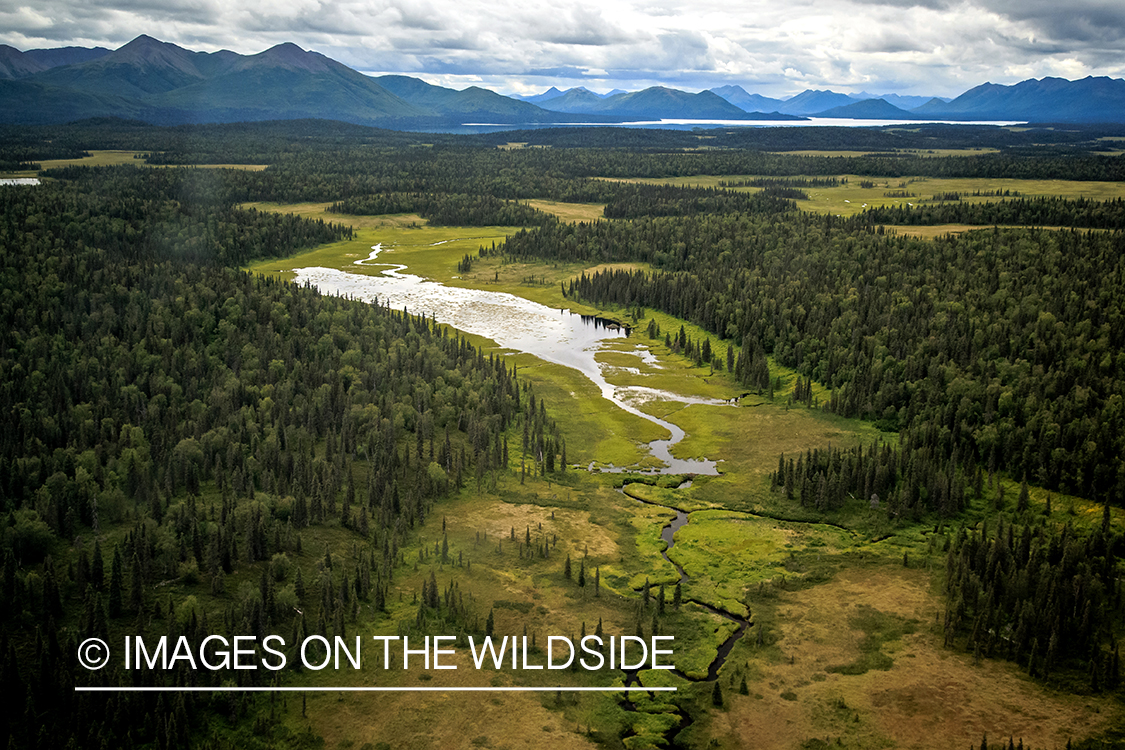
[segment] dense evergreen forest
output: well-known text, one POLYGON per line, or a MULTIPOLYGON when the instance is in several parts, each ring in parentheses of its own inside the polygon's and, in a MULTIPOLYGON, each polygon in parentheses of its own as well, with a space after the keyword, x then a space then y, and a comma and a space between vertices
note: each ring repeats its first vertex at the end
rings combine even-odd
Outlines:
MULTIPOLYGON (((598 263, 630 259, 651 263, 663 272, 611 271, 578 278, 567 292, 600 303, 654 307, 695 322, 718 336, 740 342, 744 355, 759 349, 831 390, 824 407, 841 414, 881 420, 888 429, 922 430, 944 455, 976 460, 991 470, 1004 469, 1050 488, 1117 502, 1125 491, 1125 362, 1120 289, 1125 278, 1123 234, 1003 230, 927 242, 847 229, 835 217, 785 214, 762 216, 729 214, 545 227, 516 234, 495 251, 514 257, 545 257, 598 263)), ((743 382, 762 387, 748 375, 748 356, 743 382)))
POLYGON ((692 188, 664 185, 630 184, 620 185, 603 210, 606 219, 632 219, 644 216, 682 216, 704 214, 739 213, 769 213, 796 209, 787 196, 778 194, 779 188, 771 187, 757 193, 750 193, 725 190, 692 188))
POLYGON ((986 523, 978 532, 959 531, 947 554, 946 586, 949 598, 943 624, 947 646, 956 644, 965 632, 964 646, 978 658, 994 656, 1014 660, 1032 675, 1047 680, 1054 671, 1075 665, 1079 674, 1085 671, 1089 691, 1116 690, 1121 682, 1120 648, 1115 636, 1115 624, 1120 620, 1122 591, 1116 575, 1121 543, 1111 528, 1108 505, 1101 525, 1088 534, 1066 527, 1052 534, 1036 524, 1006 525, 1002 515, 993 533, 986 523))
MULTIPOLYGON (((424 149, 341 147, 331 151, 299 151, 286 155, 263 172, 248 172, 231 177, 231 190, 243 200, 328 201, 385 191, 402 192, 432 191, 486 194, 505 199, 545 198, 576 202, 606 202, 613 190, 590 178, 661 178, 698 175, 833 176, 848 174, 898 178, 911 176, 1089 180, 1114 181, 1125 179, 1125 156, 1073 154, 1066 155, 1012 156, 1002 153, 935 158, 911 154, 869 154, 861 156, 826 156, 794 155, 754 150, 660 151, 635 152, 622 149, 492 149, 436 145, 424 149)), ((161 158, 174 163, 199 163, 193 152, 168 151, 161 158)))
POLYGON ((1107 229, 1125 229, 1125 201, 1118 199, 1104 201, 1051 197, 982 202, 969 202, 956 195, 949 200, 923 204, 876 207, 868 208, 852 219, 856 225, 874 227, 881 225, 931 225, 954 224, 981 225, 1034 225, 1054 227, 1107 229))
POLYGON ((450 145, 492 148, 513 143, 571 151, 578 149, 620 149, 636 153, 705 148, 768 151, 836 150, 882 152, 901 150, 920 151, 922 156, 935 149, 998 149, 1016 156, 1073 156, 1088 153, 1103 155, 1117 148, 1112 139, 1125 135, 1122 125, 1060 125, 1010 129, 991 126, 926 124, 868 128, 832 127, 804 127, 738 128, 691 131, 616 128, 612 127, 552 128, 467 135, 401 132, 337 122, 305 120, 165 127, 107 117, 64 125, 30 127, 0 126, 0 157, 13 162, 76 157, 94 148, 148 151, 150 163, 181 164, 277 164, 293 153, 330 152, 359 146, 399 149, 450 145))
MULTIPOLYGON (((74 178, 32 189, 0 188, 4 209, 0 218, 0 390, 0 503, 6 516, 2 567, 3 681, 7 695, 27 695, 19 710, 5 714, 0 731, 14 747, 180 746, 191 730, 197 701, 132 695, 96 700, 72 692, 75 683, 124 684, 131 676, 76 669, 77 642, 132 626, 134 631, 194 636, 208 632, 342 634, 362 602, 381 610, 406 534, 432 510, 433 499, 508 466, 506 432, 521 428, 536 470, 553 470, 560 443, 544 410, 504 364, 430 321, 249 275, 229 267, 266 254, 284 254, 343 235, 342 227, 216 205, 198 173, 173 170, 75 170, 74 178), (236 594, 219 624, 153 594, 161 581, 197 582, 221 595, 229 575, 250 565, 261 584, 236 594), (304 529, 333 519, 355 534, 354 553, 346 559, 325 558, 318 581, 294 577, 290 555, 301 554, 304 529), (123 717, 145 715, 140 725, 123 717)), ((198 672, 184 668, 168 672, 159 684, 260 680, 262 672, 198 672)), ((217 700, 212 709, 237 713, 240 704, 217 700)))
MULTIPOLYGON (((436 224, 527 226, 491 252, 513 260, 650 263, 654 270, 581 274, 563 292, 599 305, 658 309, 700 325, 706 338, 662 332, 672 350, 731 373, 749 389, 801 406, 869 420, 900 435, 897 443, 779 457, 772 490, 827 518, 855 499, 892 520, 955 522, 971 501, 994 503, 1003 525, 948 532, 946 642, 984 657, 1013 659, 1037 678, 1082 674, 1080 691, 1118 688, 1123 537, 1106 524, 1087 533, 1027 508, 1027 483, 1119 506, 1125 496, 1125 249, 1121 202, 1022 198, 984 203, 957 200, 867 211, 848 219, 800 213, 801 189, 829 185, 843 175, 1125 180, 1125 156, 1095 153, 1105 132, 1058 129, 1026 135, 982 127, 808 132, 802 146, 871 150, 864 156, 796 156, 766 150, 798 147, 793 129, 716 133, 701 152, 699 134, 594 129, 462 137, 395 133, 340 124, 298 123, 171 128, 99 122, 15 131, 0 152, 0 169, 112 147, 147 152, 151 164, 264 163, 266 171, 72 167, 48 171, 37 188, 0 187, 0 498, 5 517, 0 594, 0 685, 21 704, 0 718, 0 742, 13 747, 180 747, 204 714, 242 717, 247 701, 131 695, 93 701, 72 692, 77 681, 122 685, 133 676, 77 670, 75 645, 87 636, 126 632, 197 635, 208 631, 343 634, 362 604, 382 610, 409 535, 444 495, 466 485, 482 488, 509 466, 508 438, 519 439, 536 473, 563 470, 565 449, 544 404, 505 365, 428 320, 241 273, 238 266, 353 236, 347 226, 237 208, 249 201, 324 202, 340 213, 418 212, 436 224), (883 225, 943 223, 1051 224, 1068 230, 997 229, 924 242, 883 232, 883 225), (632 184, 606 178, 758 175, 759 193, 632 184), (173 579, 225 597, 221 624, 153 592, 173 579), (521 203, 531 198, 605 204, 605 221, 565 225, 521 203), (355 542, 350 556, 305 548, 309 527, 340 524, 355 542), (937 158, 878 150, 957 146, 999 147, 1000 152, 937 158), (323 557, 315 580, 305 580, 293 559, 306 553, 323 557), (798 372, 794 388, 771 376, 771 360, 798 372), (1024 485, 1019 498, 1004 500, 1001 473, 1024 485), (515 140, 551 148, 496 149, 515 140)), ((465 630, 482 627, 454 590, 424 589, 423 604, 465 630)), ((263 680, 261 672, 172 672, 160 684, 263 680)))

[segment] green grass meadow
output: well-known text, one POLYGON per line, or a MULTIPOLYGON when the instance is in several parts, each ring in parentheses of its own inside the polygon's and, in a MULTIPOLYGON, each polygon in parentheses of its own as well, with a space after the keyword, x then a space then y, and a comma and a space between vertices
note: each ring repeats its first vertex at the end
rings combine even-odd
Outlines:
MULTIPOLYGON (((783 383, 773 398, 751 393, 737 406, 648 401, 641 408, 679 425, 688 435, 674 450, 676 457, 717 459, 719 476, 686 478, 616 474, 573 468, 551 476, 521 476, 518 437, 511 438, 509 466, 437 505, 403 551, 386 615, 362 609, 348 631, 367 636, 472 631, 492 612, 497 634, 533 637, 540 648, 548 636, 592 633, 600 621, 606 634, 664 633, 675 637, 674 664, 686 677, 650 669, 640 674, 644 684, 677 686, 676 694, 526 693, 315 694, 268 707, 279 717, 277 732, 320 737, 328 748, 435 747, 666 747, 674 735, 683 746, 786 748, 823 746, 940 748, 966 746, 996 724, 1025 727, 1024 741, 1038 747, 1054 746, 1072 730, 1097 731, 1120 719, 1111 700, 1095 697, 1075 700, 1039 687, 1011 663, 991 662, 977 667, 970 656, 942 648, 938 614, 942 610, 943 540, 954 531, 931 520, 889 522, 855 499, 827 515, 802 507, 769 486, 779 457, 830 446, 844 448, 897 438, 868 424, 788 402, 797 376, 771 361, 771 374, 783 383), (419 623, 417 596, 431 574, 443 590, 452 585, 467 606, 472 621, 419 623), (719 672, 720 698, 703 676, 735 624, 687 600, 694 599, 748 618, 751 624, 719 672), (675 516, 674 507, 690 513, 667 556, 688 573, 679 610, 670 601, 679 573, 665 558, 661 530, 675 516), (920 682, 921 668, 943 681, 920 682), (667 598, 662 612, 656 598, 661 583, 667 598)), ((689 323, 652 311, 599 310, 562 299, 560 283, 585 270, 582 266, 509 264, 495 258, 477 260, 469 273, 457 272, 458 260, 516 231, 511 228, 430 227, 416 217, 338 217, 311 206, 267 206, 354 224, 357 238, 289 258, 258 263, 249 270, 286 277, 297 267, 322 266, 366 274, 377 270, 353 265, 379 243, 408 271, 446 284, 508 292, 546 305, 629 320, 642 331, 653 318, 663 331, 708 335, 689 323)), ((665 431, 606 403, 591 382, 572 370, 521 355, 514 360, 563 430, 571 465, 651 467, 646 445, 665 431)), ((640 333, 604 349, 597 357, 609 382, 725 401, 745 392, 728 373, 700 367, 640 333), (638 345, 656 358, 646 365, 636 354, 638 345)), ((459 645, 458 670, 350 669, 301 674, 300 683, 401 686, 609 686, 622 680, 621 671, 474 670, 459 645)), ((300 567, 310 581, 327 547, 334 561, 352 561, 356 542, 343 528, 309 530, 300 567)), ((818 191, 816 210, 842 212, 857 203, 878 201, 885 186, 863 190, 854 177, 846 187, 818 191)), ((1100 505, 1055 495, 1052 519, 1086 525, 1100 522, 1100 505)), ((995 189, 1011 181, 927 180, 910 188, 929 191, 995 189)), ((996 491, 991 487, 964 517, 970 525, 995 513, 996 491)), ((1073 186, 1020 184, 1023 196, 1079 189, 1073 186)), ((1083 183, 1088 195, 1121 195, 1122 186, 1083 183)), ((1033 487, 1030 513, 1044 513, 1048 493, 1033 487)), ((1016 498, 1016 482, 1003 476, 1009 504, 1016 498)), ((724 356, 727 342, 712 340, 712 348, 724 356)), ((475 337, 472 342, 491 350, 495 343, 475 337)))

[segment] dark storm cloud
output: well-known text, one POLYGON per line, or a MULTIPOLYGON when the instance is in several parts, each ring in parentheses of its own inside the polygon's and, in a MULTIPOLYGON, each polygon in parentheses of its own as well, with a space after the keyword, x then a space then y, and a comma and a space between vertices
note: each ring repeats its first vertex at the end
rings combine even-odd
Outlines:
POLYGON ((1029 25, 1044 37, 1061 41, 1088 42, 1119 41, 1125 37, 1125 4, 1117 0, 1074 0, 1070 2, 1050 2, 1043 0, 985 0, 984 7, 1008 19, 1029 25))
POLYGON ((868 52, 894 53, 924 51, 932 49, 933 45, 915 38, 908 34, 892 30, 888 30, 872 36, 864 40, 860 47, 861 51, 868 52))

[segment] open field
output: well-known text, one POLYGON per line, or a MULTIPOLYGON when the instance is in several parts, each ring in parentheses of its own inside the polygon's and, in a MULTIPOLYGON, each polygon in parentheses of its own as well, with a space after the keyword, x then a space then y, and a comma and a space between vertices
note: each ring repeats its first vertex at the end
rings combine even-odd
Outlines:
MULTIPOLYGON (((37 162, 43 170, 75 166, 108 166, 125 165, 148 166, 143 159, 146 152, 139 151, 117 150, 91 150, 90 156, 76 159, 65 159, 41 160, 37 162)), ((266 169, 266 165, 230 164, 209 164, 205 165, 195 165, 199 168, 218 169, 236 169, 252 171, 260 171, 266 169)), ((0 177, 8 178, 15 177, 34 177, 40 173, 35 170, 22 170, 24 171, 0 173, 0 177)))
MULTIPOLYGON (((1061 747, 1068 740, 1102 732, 1121 722, 1120 708, 1111 696, 1070 696, 1029 678, 1012 663, 984 660, 944 647, 937 619, 943 608, 944 556, 933 520, 891 522, 856 500, 826 517, 769 488, 779 455, 895 439, 867 424, 788 404, 796 374, 769 362, 783 386, 773 397, 745 394, 739 406, 646 401, 639 408, 673 422, 688 432, 674 455, 719 459, 719 477, 694 477, 690 486, 678 487, 681 477, 653 478, 618 488, 637 478, 572 470, 553 476, 520 476, 519 436, 509 437, 509 466, 439 503, 402 553, 386 615, 361 610, 349 634, 455 633, 462 624, 478 627, 491 610, 498 635, 576 635, 601 623, 607 633, 660 632, 676 635, 675 666, 696 680, 702 677, 735 624, 692 603, 660 612, 654 598, 661 583, 669 600, 679 573, 662 555, 661 530, 681 507, 690 514, 668 556, 688 573, 682 596, 748 616, 753 624, 718 671, 724 706, 711 708, 714 683, 691 681, 666 672, 643 671, 644 685, 675 685, 676 697, 632 695, 630 705, 610 695, 416 693, 375 697, 350 694, 310 695, 305 713, 290 699, 281 724, 292 737, 309 732, 324 738, 325 747, 607 747, 659 747, 692 719, 676 743, 691 747, 900 747, 938 750, 1011 735, 1037 748, 1061 747), (467 620, 418 625, 416 597, 432 573, 443 591, 452 583, 467 605, 467 620), (654 601, 641 603, 646 579, 654 601), (449 544, 447 562, 439 560, 442 542, 449 544), (569 555, 572 575, 562 572, 569 555)), ((378 242, 388 249, 387 259, 442 283, 510 292, 553 307, 571 307, 558 285, 585 269, 579 266, 504 263, 496 258, 475 260, 470 273, 457 273, 456 262, 513 229, 429 227, 415 217, 325 217, 321 205, 296 210, 353 224, 358 238, 251 269, 284 276, 294 268, 317 265, 371 273, 353 264, 378 242)), ((646 442, 662 436, 659 427, 608 406, 585 376, 524 354, 514 359, 562 428, 572 463, 644 464, 646 442)), ((605 347, 597 357, 609 382, 722 400, 744 394, 728 374, 699 366, 639 333, 605 347)), ((302 675, 304 684, 371 684, 409 686, 612 684, 622 673, 475 671, 462 658, 456 671, 383 670, 302 675)), ((1051 522, 1087 527, 1100 523, 1101 505, 1054 495, 1051 522)), ((698 328, 666 314, 585 308, 645 327, 654 319, 663 331, 707 336, 698 328)), ((305 546, 351 561, 354 543, 342 529, 317 529, 305 546)), ((993 489, 963 515, 970 526, 994 515, 993 489)), ((1029 512, 1042 514, 1049 493, 1032 487, 1029 512)), ((313 581, 317 553, 307 553, 299 563, 313 581)), ((1011 504, 1019 484, 1001 476, 1011 504)), ((1125 515, 1114 510, 1113 524, 1125 524, 1125 515)), ((493 342, 471 336, 488 350, 493 342)), ((724 355, 726 342, 711 342, 724 355)))
POLYGON ((709 714, 709 727, 699 729, 701 743, 711 737, 722 747, 737 748, 751 741, 754 747, 773 750, 801 747, 908 748, 939 750, 979 743, 983 735, 998 744, 1011 736, 1034 748, 1063 747, 1070 738, 1104 731, 1121 720, 1118 707, 1045 689, 1011 664, 986 660, 975 666, 971 655, 943 649, 936 619, 944 605, 927 569, 859 560, 848 562, 827 582, 794 590, 768 590, 758 607, 765 633, 762 647, 743 639, 730 659, 731 676, 721 678, 726 700, 724 710, 709 714), (743 676, 748 678, 749 695, 740 695, 737 688, 743 676))
POLYGON ((567 203, 543 200, 530 200, 526 202, 534 208, 555 215, 562 221, 567 222, 596 221, 603 218, 604 205, 598 204, 589 204, 567 203))
POLYGON ((345 215, 328 212, 332 202, 292 204, 283 204, 267 202, 249 202, 240 205, 241 208, 294 214, 305 218, 349 225, 357 229, 384 228, 420 228, 428 223, 416 214, 397 214, 370 216, 345 215))

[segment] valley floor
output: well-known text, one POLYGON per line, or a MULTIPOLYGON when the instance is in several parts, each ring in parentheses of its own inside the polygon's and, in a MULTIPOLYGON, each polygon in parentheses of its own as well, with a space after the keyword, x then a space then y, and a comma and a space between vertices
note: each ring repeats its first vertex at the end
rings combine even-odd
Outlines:
MULTIPOLYGON (((515 264, 489 257, 458 273, 457 261, 512 230, 429 227, 415 217, 356 217, 357 239, 287 259, 259 263, 251 270, 285 277, 298 268, 317 265, 373 273, 353 263, 377 242, 391 248, 410 272, 447 284, 506 291, 546 305, 626 319, 638 330, 630 340, 653 355, 646 361, 611 347, 597 355, 610 382, 720 399, 742 398, 739 406, 710 406, 651 400, 638 407, 682 427, 688 437, 673 450, 677 457, 719 460, 717 477, 648 477, 587 471, 576 467, 646 465, 646 443, 661 436, 653 424, 607 406, 591 383, 571 369, 511 354, 565 436, 571 469, 551 476, 521 476, 520 445, 512 441, 508 469, 471 483, 458 497, 439 503, 404 554, 387 617, 362 611, 352 630, 366 636, 400 634, 417 616, 416 596, 432 575, 443 591, 451 585, 481 621, 492 612, 497 635, 579 635, 601 625, 607 634, 664 633, 676 636, 675 673, 643 671, 643 685, 675 685, 677 694, 495 693, 311 694, 305 707, 290 697, 283 712, 285 732, 320 734, 328 747, 616 747, 678 746, 735 748, 894 747, 939 750, 1013 736, 1033 748, 1054 748, 1121 724, 1120 705, 1110 697, 1070 695, 1026 674, 1011 662, 984 660, 942 643, 944 547, 956 529, 932 519, 891 521, 857 498, 825 517, 770 488, 779 456, 895 440, 895 435, 790 402, 796 374, 771 362, 771 373, 784 387, 772 397, 746 393, 725 373, 698 366, 643 333, 651 319, 664 331, 706 335, 690 324, 653 311, 595 310, 562 298, 559 284, 588 269, 575 266, 515 264), (704 678, 736 622, 701 605, 749 618, 750 625, 720 666, 716 683, 704 678), (666 558, 660 532, 675 516, 676 508, 689 514, 666 558), (680 608, 672 606, 677 565, 685 572, 680 608), (447 542, 450 562, 442 565, 436 547, 447 542)), ((371 671, 302 676, 301 680, 404 686, 621 685, 621 672, 549 674, 508 670, 480 673, 463 661, 458 671, 371 671)), ((1100 518, 1100 506, 1056 495, 1055 513, 1081 525, 1100 518)), ((974 524, 991 513, 992 499, 977 501, 959 523, 974 524)), ((1047 494, 1032 488, 1031 503, 1041 510, 1047 494)), ((474 338, 488 352, 500 353, 490 341, 474 338)), ((311 216, 323 208, 303 206, 295 210, 311 216)), ((1000 477, 1012 498, 1018 484, 1000 477)), ((563 206, 567 216, 582 216, 580 208, 563 206)))

